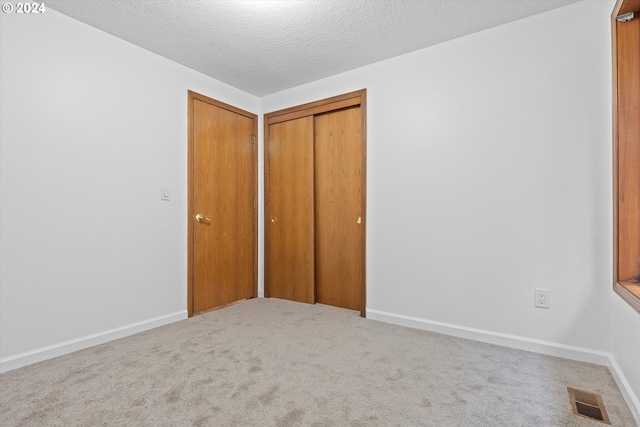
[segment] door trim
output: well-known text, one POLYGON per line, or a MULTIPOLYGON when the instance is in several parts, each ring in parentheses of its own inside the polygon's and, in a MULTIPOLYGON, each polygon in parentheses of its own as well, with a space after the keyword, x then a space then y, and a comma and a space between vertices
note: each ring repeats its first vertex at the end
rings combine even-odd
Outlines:
MULTIPOLYGON (((361 285, 362 299, 360 313, 362 317, 366 317, 366 217, 366 197, 367 193, 366 184, 367 147, 366 118, 366 89, 360 90, 284 109, 264 114, 264 169, 264 208, 265 216, 270 212, 269 201, 269 158, 268 154, 269 125, 306 116, 321 114, 346 108, 359 106, 361 113, 361 126, 363 138, 362 181, 363 226, 365 227, 362 245, 363 269, 362 274, 363 280, 361 285)), ((264 248, 264 291, 265 297, 270 297, 271 290, 269 280, 269 252, 268 248, 269 236, 269 224, 265 219, 264 226, 265 243, 264 248)))
POLYGON ((198 100, 246 117, 253 120, 253 195, 254 199, 253 230, 253 258, 254 270, 253 279, 254 283, 253 288, 253 298, 257 297, 258 293, 257 267, 258 253, 258 239, 257 235, 258 227, 258 216, 257 212, 258 198, 258 167, 257 144, 258 116, 254 114, 208 97, 189 90, 188 95, 188 174, 188 208, 187 215, 188 231, 187 254, 188 258, 187 269, 187 305, 188 317, 193 317, 194 300, 194 283, 193 279, 194 267, 193 247, 194 241, 194 224, 192 218, 195 213, 193 209, 194 193, 194 131, 193 127, 194 115, 193 101, 198 100))

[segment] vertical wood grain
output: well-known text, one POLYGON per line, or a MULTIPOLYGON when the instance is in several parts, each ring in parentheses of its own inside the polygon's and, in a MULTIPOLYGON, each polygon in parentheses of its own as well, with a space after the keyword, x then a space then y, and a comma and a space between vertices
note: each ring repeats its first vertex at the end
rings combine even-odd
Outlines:
POLYGON ((257 227, 254 200, 256 196, 256 152, 252 137, 256 130, 257 116, 190 92, 189 193, 189 302, 190 314, 206 311, 236 301, 256 296, 256 278, 254 272, 257 244, 256 231, 257 227), (195 221, 194 215, 199 213, 211 219, 208 223, 195 221))
MULTIPOLYGON (((301 118, 310 119, 312 124, 311 129, 312 152, 315 152, 315 118, 327 113, 340 112, 356 107, 350 114, 357 114, 352 124, 359 130, 360 151, 356 166, 359 182, 359 214, 349 220, 359 225, 360 235, 359 246, 355 250, 360 252, 347 255, 355 261, 345 263, 352 265, 354 269, 359 269, 359 277, 354 281, 359 283, 351 293, 351 301, 343 304, 339 302, 334 304, 360 310, 361 316, 366 316, 366 256, 365 252, 366 240, 366 89, 365 89, 265 114, 264 119, 265 149, 265 296, 283 297, 282 289, 276 289, 279 285, 272 286, 271 281, 279 280, 283 273, 277 271, 273 276, 271 269, 285 267, 273 265, 272 257, 281 256, 278 240, 283 241, 284 237, 271 235, 275 232, 280 234, 283 230, 275 226, 270 220, 272 216, 277 218, 276 225, 280 220, 271 207, 278 204, 277 184, 271 181, 275 178, 280 184, 282 179, 275 176, 272 163, 275 159, 277 165, 279 160, 272 158, 272 152, 277 153, 277 149, 284 149, 284 144, 277 148, 270 143, 274 142, 272 135, 274 131, 279 138, 287 138, 287 127, 280 128, 276 125, 289 122, 289 126, 301 118), (358 216, 362 217, 361 225, 355 222, 358 216)), ((311 188, 307 185, 309 193, 315 198, 319 172, 312 160, 311 188)), ((310 227, 316 238, 323 242, 328 241, 323 237, 318 237, 317 224, 314 220, 310 227)), ((316 215, 324 211, 324 207, 319 210, 314 199, 312 208, 316 215)), ((315 244, 311 247, 314 252, 313 263, 318 264, 317 249, 315 244)), ((317 277, 316 270, 314 269, 313 285, 316 289, 317 277)), ((311 289, 310 294, 314 296, 307 301, 315 302, 315 290, 311 289)), ((324 267, 334 261, 329 259, 329 263, 320 261, 319 266, 324 267)), ((341 185, 331 181, 327 181, 327 186, 341 185)), ((329 228, 329 233, 338 233, 335 229, 329 228)), ((340 164, 331 168, 341 168, 340 164)), ((292 269, 294 264, 290 264, 288 268, 292 269)), ((335 259, 346 259, 342 256, 335 259)), ((321 271, 320 280, 324 277, 321 271)))
POLYGON ((314 284, 314 208, 313 176, 314 172, 313 133, 313 116, 308 116, 297 119, 274 124, 269 127, 266 156, 268 160, 267 181, 268 209, 265 220, 268 230, 268 263, 267 268, 269 288, 269 296, 301 302, 315 303, 314 284))
POLYGON ((635 19, 628 23, 617 23, 617 146, 616 154, 617 208, 617 279, 622 282, 640 282, 640 276, 640 19, 635 19))
POLYGON ((356 107, 315 116, 315 140, 316 248, 316 284, 317 302, 355 310, 361 310, 364 264, 364 239, 363 172, 364 140, 362 131, 360 107, 356 107))

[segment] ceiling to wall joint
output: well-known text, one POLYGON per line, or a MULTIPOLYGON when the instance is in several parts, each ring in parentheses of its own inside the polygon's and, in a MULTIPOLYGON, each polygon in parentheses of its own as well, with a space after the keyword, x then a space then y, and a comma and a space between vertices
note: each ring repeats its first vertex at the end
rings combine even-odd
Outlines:
POLYGON ((197 0, 186 2, 179 0, 97 1, 49 0, 47 7, 71 17, 256 96, 263 96, 397 56, 574 3, 579 0, 524 0, 514 1, 492 0, 439 0, 423 1, 401 0, 373 1, 367 0, 244 1, 211 1, 197 0))

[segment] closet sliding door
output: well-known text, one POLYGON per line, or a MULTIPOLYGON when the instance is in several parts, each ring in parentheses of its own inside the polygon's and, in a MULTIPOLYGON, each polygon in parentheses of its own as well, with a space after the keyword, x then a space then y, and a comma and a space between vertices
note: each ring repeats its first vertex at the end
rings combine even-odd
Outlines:
POLYGON ((310 303, 320 303, 357 310, 365 316, 365 240, 366 174, 365 97, 367 91, 363 90, 271 113, 265 115, 265 296, 310 303))
POLYGON ((270 286, 270 296, 302 302, 315 303, 314 286, 314 181, 313 116, 309 116, 270 125, 266 156, 268 160, 267 181, 268 213, 265 221, 270 234, 266 243, 269 256, 269 264, 266 272, 270 286))
POLYGON ((364 150, 360 117, 360 106, 319 115, 315 117, 315 168, 316 258, 316 302, 356 310, 361 308, 363 275, 364 231, 362 216, 364 210, 362 184, 364 180, 362 175, 364 150))

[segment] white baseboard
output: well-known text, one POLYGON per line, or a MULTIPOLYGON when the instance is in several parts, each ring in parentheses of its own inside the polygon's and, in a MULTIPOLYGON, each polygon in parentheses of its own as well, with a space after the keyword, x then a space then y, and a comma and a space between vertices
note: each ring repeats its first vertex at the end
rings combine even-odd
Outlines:
POLYGON ((366 308, 367 319, 376 320, 394 324, 487 343, 558 357, 601 365, 608 367, 637 423, 640 427, 640 402, 614 359, 610 353, 523 337, 467 327, 380 311, 366 308))
POLYGON ((367 318, 404 326, 487 343, 564 358, 601 365, 608 366, 610 354, 605 352, 523 337, 467 327, 424 319, 367 309, 367 318))
POLYGON ((0 359, 0 373, 8 371, 56 357, 100 344, 128 336, 187 318, 187 310, 181 311, 150 319, 101 332, 78 338, 11 356, 0 359))
POLYGON ((609 361, 608 366, 628 406, 639 427, 640 425, 640 401, 634 392, 619 366, 611 354, 609 356, 609 361))

